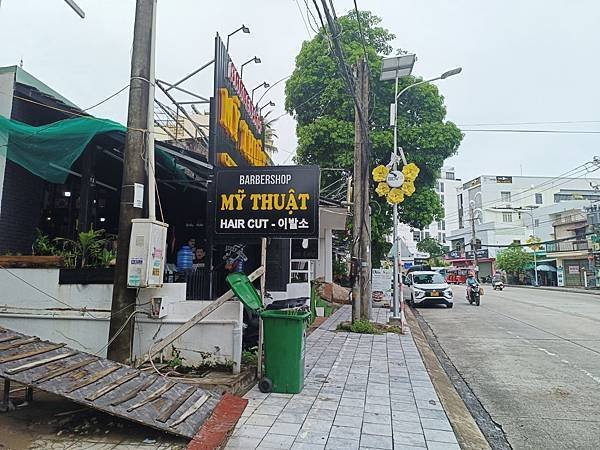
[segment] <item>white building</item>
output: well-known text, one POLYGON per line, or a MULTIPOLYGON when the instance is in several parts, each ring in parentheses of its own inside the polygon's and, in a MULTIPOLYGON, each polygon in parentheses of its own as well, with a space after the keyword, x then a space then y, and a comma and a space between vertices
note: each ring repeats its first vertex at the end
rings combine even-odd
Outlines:
POLYGON ((481 252, 479 256, 480 276, 486 276, 492 273, 497 250, 514 242, 523 244, 533 232, 530 214, 518 211, 518 209, 533 210, 532 215, 537 227, 535 235, 543 239, 553 238, 551 227, 557 213, 584 205, 576 205, 552 206, 561 202, 576 200, 600 200, 600 192, 590 187, 590 182, 599 183, 599 179, 580 178, 543 177, 483 175, 463 184, 457 190, 457 210, 447 218, 456 218, 458 227, 447 231, 447 238, 451 243, 452 249, 456 250, 453 263, 458 266, 467 266, 471 264, 472 255, 465 254, 464 249, 471 250, 469 246, 472 238, 471 219, 474 215, 476 240, 481 246, 481 252))

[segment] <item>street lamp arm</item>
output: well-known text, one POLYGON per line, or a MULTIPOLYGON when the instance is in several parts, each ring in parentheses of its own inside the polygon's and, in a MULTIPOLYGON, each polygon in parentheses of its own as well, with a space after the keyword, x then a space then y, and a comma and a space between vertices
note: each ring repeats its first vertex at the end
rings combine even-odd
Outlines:
POLYGON ((422 80, 418 82, 412 84, 406 87, 398 93, 396 97, 396 101, 400 98, 402 94, 403 94, 410 89, 416 87, 416 86, 432 82, 441 79, 440 75, 437 77, 426 80, 422 80))

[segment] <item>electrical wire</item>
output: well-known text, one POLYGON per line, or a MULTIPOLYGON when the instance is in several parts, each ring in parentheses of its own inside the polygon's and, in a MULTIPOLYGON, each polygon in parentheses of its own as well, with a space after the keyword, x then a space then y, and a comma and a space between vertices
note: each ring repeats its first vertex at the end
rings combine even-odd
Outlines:
POLYGON ((311 28, 315 33, 315 34, 319 34, 320 30, 319 31, 319 26, 315 17, 310 7, 309 8, 308 0, 304 0, 305 6, 306 4, 308 22, 311 28), (312 24, 309 18, 313 18, 313 22, 312 24), (313 27, 313 23, 314 23, 317 29, 313 27))
POLYGON ((295 0, 295 2, 297 6, 306 30, 309 37, 310 38, 312 38, 309 28, 303 14, 299 3, 298 0, 295 0))
POLYGON ((360 35, 364 54, 365 59, 367 63, 367 67, 369 67, 368 52, 367 53, 366 42, 361 23, 360 14, 358 9, 357 2, 358 1, 354 0, 354 9, 356 13, 356 16, 360 35))
POLYGON ((124 330, 127 325, 131 319, 135 314, 142 313, 146 313, 147 315, 147 311, 142 310, 138 310, 136 309, 128 316, 126 320, 121 326, 115 333, 112 338, 108 340, 107 344, 106 344, 93 354, 96 355, 96 356, 105 349, 109 347, 117 338, 124 330))
POLYGON ((131 86, 128 84, 122 88, 109 96, 106 98, 87 108, 83 109, 83 111, 88 111, 97 107, 115 97, 122 92, 131 86))
POLYGON ((529 122, 517 122, 495 123, 482 123, 466 124, 462 124, 458 125, 459 127, 480 126, 503 126, 526 125, 534 125, 557 124, 575 124, 596 123, 600 123, 600 120, 572 120, 570 121, 565 121, 529 122))
POLYGON ((531 129, 527 130, 521 129, 468 129, 460 128, 460 131, 465 132, 481 132, 504 133, 527 133, 550 134, 600 134, 600 131, 578 130, 549 130, 531 129))

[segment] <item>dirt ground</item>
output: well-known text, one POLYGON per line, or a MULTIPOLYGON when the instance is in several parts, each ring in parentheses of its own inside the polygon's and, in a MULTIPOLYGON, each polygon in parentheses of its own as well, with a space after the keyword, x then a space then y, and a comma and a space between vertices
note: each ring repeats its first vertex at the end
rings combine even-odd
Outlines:
MULTIPOLYGON (((136 448, 168 450, 183 449, 187 444, 186 440, 111 416, 77 404, 57 396, 34 390, 34 399, 32 403, 20 406, 14 411, 0 414, 0 449, 101 449, 132 449, 136 448)), ((22 391, 14 396, 17 400, 24 395, 22 391)))

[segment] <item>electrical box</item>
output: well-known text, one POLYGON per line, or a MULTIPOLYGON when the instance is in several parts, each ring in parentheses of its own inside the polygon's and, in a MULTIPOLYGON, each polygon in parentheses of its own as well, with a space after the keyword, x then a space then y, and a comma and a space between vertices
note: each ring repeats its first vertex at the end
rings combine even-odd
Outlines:
POLYGON ((127 285, 131 288, 152 288, 161 287, 163 283, 164 270, 166 262, 166 244, 168 224, 156 220, 148 219, 133 219, 131 237, 129 249, 129 255, 127 277, 127 285))

